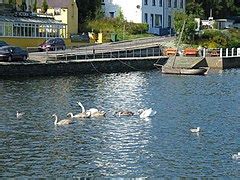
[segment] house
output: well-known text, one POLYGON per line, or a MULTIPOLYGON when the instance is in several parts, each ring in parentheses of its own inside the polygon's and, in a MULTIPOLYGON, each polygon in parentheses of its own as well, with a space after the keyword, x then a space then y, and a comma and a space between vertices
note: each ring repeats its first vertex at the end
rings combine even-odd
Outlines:
MULTIPOLYGON (((45 14, 51 15, 53 16, 55 20, 59 21, 67 25, 66 28, 66 37, 69 38, 71 34, 77 34, 78 32, 78 8, 76 2, 76 0, 47 0, 48 8, 46 13, 45 14)), ((42 13, 42 6, 43 0, 38 0, 37 7, 37 13, 41 14, 42 13)))
POLYGON ((166 30, 170 30, 173 26, 173 15, 174 11, 185 11, 185 8, 186 0, 133 0, 129 1, 123 0, 102 0, 102 7, 106 17, 114 18, 114 17, 118 16, 120 12, 122 12, 124 16, 125 19, 130 22, 139 23, 147 23, 149 26, 149 33, 157 34, 162 35, 166 33, 166 30))
POLYGON ((75 0, 64 0, 60 1, 56 0, 47 0, 49 8, 48 7, 47 13, 41 13, 42 0, 37 0, 38 9, 38 13, 33 12, 33 8, 35 0, 18 0, 14 1, 4 0, 0 0, 0 39, 10 44, 22 47, 36 47, 40 44, 45 40, 52 37, 60 37, 65 38, 66 45, 70 45, 70 34, 74 34, 78 32, 78 11, 77 6, 75 0))

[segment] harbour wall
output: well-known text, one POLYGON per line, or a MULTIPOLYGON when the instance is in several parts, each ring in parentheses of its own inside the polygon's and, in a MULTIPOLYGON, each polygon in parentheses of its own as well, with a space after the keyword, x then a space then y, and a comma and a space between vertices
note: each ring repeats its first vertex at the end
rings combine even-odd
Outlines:
POLYGON ((235 57, 233 56, 231 57, 206 57, 207 66, 214 69, 225 69, 236 68, 240 68, 240 57, 235 56, 235 57))
POLYGON ((9 63, 5 62, 0 64, 0 77, 29 77, 36 76, 67 75, 93 74, 94 73, 116 73, 120 72, 139 71, 155 69, 154 63, 158 62, 159 64, 163 64, 167 61, 168 57, 147 57, 143 58, 138 58, 106 59, 96 59, 65 61, 48 61, 45 63, 9 63))

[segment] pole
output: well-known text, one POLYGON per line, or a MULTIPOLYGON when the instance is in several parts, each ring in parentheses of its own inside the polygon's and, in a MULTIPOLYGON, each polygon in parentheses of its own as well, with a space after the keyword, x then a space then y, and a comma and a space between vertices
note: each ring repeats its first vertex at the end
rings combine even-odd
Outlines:
POLYGON ((175 53, 173 62, 172 67, 174 67, 177 53, 178 51, 181 40, 183 32, 185 27, 186 21, 186 19, 185 19, 183 24, 179 38, 177 45, 177 48, 176 53, 175 53))

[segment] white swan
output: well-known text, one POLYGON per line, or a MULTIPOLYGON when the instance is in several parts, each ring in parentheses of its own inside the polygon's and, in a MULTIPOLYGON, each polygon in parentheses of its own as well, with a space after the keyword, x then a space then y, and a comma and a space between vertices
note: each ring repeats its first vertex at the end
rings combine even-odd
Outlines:
POLYGON ((86 112, 90 113, 90 117, 98 117, 105 116, 106 113, 103 111, 99 111, 99 110, 95 108, 91 108, 86 111, 84 107, 81 102, 78 102, 78 104, 81 108, 82 109, 82 113, 86 113, 86 112))
POLYGON ((135 114, 133 112, 129 111, 125 110, 127 111, 121 111, 115 112, 116 115, 120 117, 121 116, 132 116, 135 114))
POLYGON ((236 160, 240 160, 240 152, 239 152, 236 154, 232 155, 232 159, 236 160))
POLYGON ((85 111, 85 109, 81 102, 77 102, 77 104, 81 107, 82 111, 83 114, 85 111))
POLYGON ((70 112, 66 115, 69 116, 71 117, 69 118, 89 118, 91 115, 91 113, 87 111, 85 112, 84 112, 73 115, 74 114, 70 112))
POLYGON ((56 114, 51 115, 54 117, 55 117, 54 125, 65 125, 72 124, 73 123, 72 119, 66 119, 58 120, 58 118, 56 114))
POLYGON ((102 111, 97 111, 99 110, 95 111, 91 111, 87 110, 86 112, 90 112, 92 118, 93 117, 104 117, 106 114, 106 112, 102 111))
POLYGON ((200 127, 196 127, 198 128, 193 128, 189 130, 193 133, 199 133, 200 131, 200 127))
POLYGON ((143 109, 138 110, 138 114, 140 115, 140 118, 145 118, 153 116, 158 112, 155 111, 151 108, 145 110, 143 109))
POLYGON ((16 116, 18 119, 22 117, 25 113, 23 112, 18 112, 17 110, 16 115, 16 116))

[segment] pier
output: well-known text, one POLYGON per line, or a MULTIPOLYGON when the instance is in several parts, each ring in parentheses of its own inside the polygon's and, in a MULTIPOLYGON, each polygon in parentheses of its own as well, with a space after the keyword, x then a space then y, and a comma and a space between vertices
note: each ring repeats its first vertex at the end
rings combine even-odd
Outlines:
MULTIPOLYGON (((130 41, 115 43, 111 43, 82 47, 76 47, 61 51, 37 52, 29 54, 29 60, 26 62, 0 62, 0 76, 8 77, 15 76, 35 76, 58 75, 63 75, 67 74, 72 75, 78 74, 101 73, 127 72, 130 71, 140 71, 156 69, 154 66, 155 63, 161 64, 165 64, 169 57, 164 54, 164 45, 174 38, 171 37, 167 38, 151 38, 134 41, 130 41)), ((177 56, 175 66, 186 67, 184 68, 193 67, 209 67, 213 69, 217 69, 240 68, 240 48, 231 49, 202 49, 202 55, 205 59, 202 64, 197 63, 199 57, 185 56, 177 56)))

